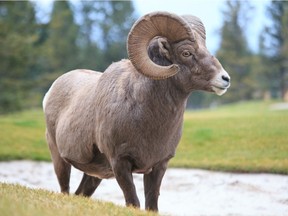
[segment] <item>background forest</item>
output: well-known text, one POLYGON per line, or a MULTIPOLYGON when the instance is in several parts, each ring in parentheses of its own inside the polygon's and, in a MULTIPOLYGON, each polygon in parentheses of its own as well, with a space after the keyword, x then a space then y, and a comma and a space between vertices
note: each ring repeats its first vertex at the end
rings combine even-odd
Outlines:
MULTIPOLYGON (((134 22, 139 16, 133 5, 133 1, 80 1, 76 4, 66 1, 55 1, 49 20, 45 22, 36 18, 37 7, 33 1, 0 1, 0 114, 30 108, 39 107, 46 91, 57 77, 67 71, 78 68, 83 68, 104 71, 111 63, 127 57, 126 48, 126 38, 129 31, 134 22)), ((274 98, 288 101, 288 1, 271 1, 267 7, 266 11, 269 21, 264 27, 259 37, 259 47, 257 52, 253 51, 248 45, 245 27, 249 22, 254 9, 245 1, 228 1, 223 3, 223 15, 224 21, 220 30, 220 44, 216 54, 222 64, 232 77, 232 83, 231 87, 225 96, 220 98, 211 94, 193 93, 187 107, 196 108, 213 106, 225 103, 230 103, 238 101, 261 99, 269 100, 274 98)))

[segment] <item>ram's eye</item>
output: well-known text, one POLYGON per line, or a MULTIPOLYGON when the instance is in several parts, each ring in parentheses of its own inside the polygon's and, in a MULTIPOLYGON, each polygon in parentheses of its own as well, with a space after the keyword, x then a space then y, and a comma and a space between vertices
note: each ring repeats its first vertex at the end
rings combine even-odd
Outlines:
POLYGON ((182 56, 187 57, 191 56, 193 54, 189 51, 186 50, 182 52, 182 56))

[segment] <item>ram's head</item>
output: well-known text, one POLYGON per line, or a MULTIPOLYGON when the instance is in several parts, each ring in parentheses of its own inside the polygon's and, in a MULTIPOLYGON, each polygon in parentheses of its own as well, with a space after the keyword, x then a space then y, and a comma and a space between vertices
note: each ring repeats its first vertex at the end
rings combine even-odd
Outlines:
POLYGON ((218 60, 208 52, 205 44, 206 36, 204 26, 200 19, 194 16, 179 16, 165 12, 153 12, 139 19, 134 25, 129 33, 127 45, 128 54, 129 58, 137 71, 148 77, 155 79, 166 79, 173 76, 179 88, 188 93, 194 90, 201 90, 213 92, 219 95, 224 94, 230 85, 230 78, 228 74, 223 68, 218 60))

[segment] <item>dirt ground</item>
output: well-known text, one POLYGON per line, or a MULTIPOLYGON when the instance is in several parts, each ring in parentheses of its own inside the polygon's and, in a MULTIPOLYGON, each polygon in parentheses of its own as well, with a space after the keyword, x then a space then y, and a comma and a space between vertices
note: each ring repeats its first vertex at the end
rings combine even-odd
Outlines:
MULTIPOLYGON (((161 192, 159 199, 159 210, 161 215, 242 215, 288 215, 288 176, 283 175, 261 174, 239 174, 215 172, 202 170, 186 169, 168 169, 162 183, 161 192)), ((16 183, 33 188, 40 188, 55 191, 59 191, 58 183, 51 163, 43 162, 21 161, 15 161, 11 162, 0 162, 0 182, 16 183)), ((103 180, 99 187, 94 194, 92 198, 113 202, 120 205, 124 205, 124 199, 121 191, 117 184, 115 179, 103 180)), ((142 175, 134 175, 134 179, 137 189, 142 208, 144 205, 142 175)), ((82 173, 72 168, 71 185, 71 192, 75 191, 82 177, 82 173)))

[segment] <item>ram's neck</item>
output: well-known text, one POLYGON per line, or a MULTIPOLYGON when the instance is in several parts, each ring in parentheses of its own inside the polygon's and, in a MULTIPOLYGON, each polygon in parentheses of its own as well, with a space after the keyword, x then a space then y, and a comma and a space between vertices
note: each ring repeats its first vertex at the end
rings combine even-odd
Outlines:
POLYGON ((148 89, 147 100, 155 103, 162 108, 159 110, 161 110, 172 113, 184 111, 186 106, 188 95, 183 93, 175 86, 173 82, 173 78, 167 78, 169 79, 161 80, 149 80, 150 84, 151 85, 147 85, 149 90, 148 89))
MULTIPOLYGON (((146 77, 136 71, 129 61, 123 59, 122 61, 112 64, 104 73, 100 79, 98 86, 97 98, 102 97, 98 94, 103 94, 103 99, 105 98, 109 104, 117 106, 116 108, 130 110, 136 114, 143 115, 149 115, 145 112, 153 112, 157 116, 165 116, 168 118, 177 114, 178 118, 184 112, 188 95, 177 88, 175 84, 175 80, 171 78, 160 80, 154 80, 146 77), (108 98, 105 97, 109 94, 108 98)), ((103 103, 102 98, 99 102, 103 103)))

